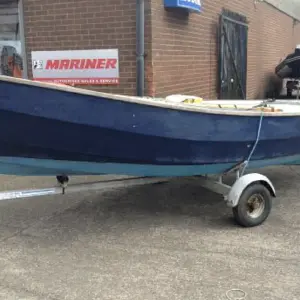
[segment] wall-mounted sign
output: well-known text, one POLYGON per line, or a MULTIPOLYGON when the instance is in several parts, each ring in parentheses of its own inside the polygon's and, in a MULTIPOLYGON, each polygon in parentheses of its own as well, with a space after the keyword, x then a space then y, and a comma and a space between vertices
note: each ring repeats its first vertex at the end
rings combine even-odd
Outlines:
POLYGON ((179 8, 187 10, 191 12, 201 12, 202 5, 201 4, 201 0, 164 0, 164 3, 165 7, 170 8, 179 8))
POLYGON ((32 51, 32 66, 33 80, 39 81, 61 83, 79 85, 115 85, 119 84, 119 58, 117 49, 109 49, 105 50, 80 50, 58 51, 32 51))

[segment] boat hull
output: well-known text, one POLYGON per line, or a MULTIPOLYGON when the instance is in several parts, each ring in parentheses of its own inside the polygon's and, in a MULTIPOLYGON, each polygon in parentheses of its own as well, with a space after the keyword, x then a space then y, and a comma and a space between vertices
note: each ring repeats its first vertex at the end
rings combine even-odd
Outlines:
POLYGON ((71 175, 120 174, 146 176, 182 176, 220 173, 240 162, 247 159, 256 141, 259 126, 262 122, 259 142, 250 160, 257 166, 290 162, 297 159, 300 152, 300 118, 296 116, 287 117, 265 116, 262 120, 260 115, 253 116, 213 114, 147 105, 123 101, 112 100, 107 97, 86 95, 75 92, 4 81, 0 81, 0 112, 0 139, 1 143, 0 152, 1 161, 0 173, 20 175, 48 175, 65 173, 71 175))

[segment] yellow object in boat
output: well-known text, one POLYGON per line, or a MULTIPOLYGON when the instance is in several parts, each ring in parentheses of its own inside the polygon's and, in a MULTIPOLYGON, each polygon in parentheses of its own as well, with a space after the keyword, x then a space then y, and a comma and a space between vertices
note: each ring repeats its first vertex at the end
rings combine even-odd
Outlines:
POLYGON ((201 103, 203 100, 203 98, 188 98, 184 100, 183 103, 190 103, 188 104, 201 103))
POLYGON ((224 108, 231 109, 232 108, 237 109, 237 106, 234 104, 224 104, 220 105, 219 103, 218 107, 220 108, 224 108))

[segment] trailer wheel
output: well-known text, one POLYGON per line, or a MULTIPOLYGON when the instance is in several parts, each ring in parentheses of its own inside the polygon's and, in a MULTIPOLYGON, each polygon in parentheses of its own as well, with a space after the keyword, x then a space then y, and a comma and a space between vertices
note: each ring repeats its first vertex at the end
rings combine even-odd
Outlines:
POLYGON ((271 211, 272 207, 272 195, 267 187, 260 183, 255 183, 248 186, 243 192, 240 198, 237 206, 233 208, 233 214, 235 219, 239 225, 246 227, 252 227, 257 226, 263 223, 268 217, 271 211))

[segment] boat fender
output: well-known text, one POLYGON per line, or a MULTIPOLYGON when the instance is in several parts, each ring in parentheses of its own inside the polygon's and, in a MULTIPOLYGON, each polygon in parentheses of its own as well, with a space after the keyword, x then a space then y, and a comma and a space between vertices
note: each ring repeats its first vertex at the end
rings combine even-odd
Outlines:
POLYGON ((270 192, 273 197, 276 197, 276 192, 274 187, 271 181, 265 176, 261 174, 257 173, 251 173, 242 176, 236 180, 236 181, 231 188, 229 193, 227 197, 227 205, 231 207, 235 207, 238 205, 240 197, 242 196, 242 194, 247 187, 255 183, 259 182, 268 188, 270 192))

